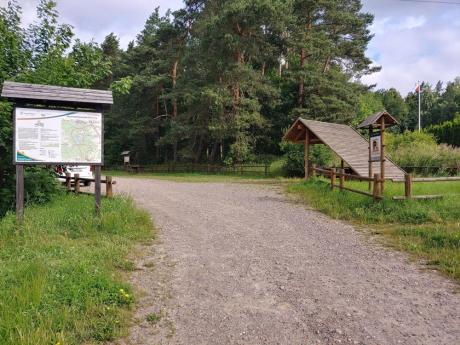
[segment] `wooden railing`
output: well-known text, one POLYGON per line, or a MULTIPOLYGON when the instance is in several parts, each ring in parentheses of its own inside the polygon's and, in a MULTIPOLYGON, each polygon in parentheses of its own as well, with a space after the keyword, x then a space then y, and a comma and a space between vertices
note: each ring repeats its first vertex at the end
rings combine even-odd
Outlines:
POLYGON ((405 186, 405 196, 396 196, 392 198, 395 200, 420 199, 438 199, 444 197, 441 195, 418 195, 414 196, 412 191, 413 189, 413 183, 425 183, 457 181, 460 181, 460 177, 433 177, 413 178, 411 174, 405 174, 404 180, 400 179, 393 179, 392 181, 396 183, 400 182, 400 183, 404 182, 405 186))
MULTIPOLYGON (((73 192, 76 194, 82 193, 85 194, 92 194, 92 193, 81 191, 80 182, 91 182, 95 184, 96 180, 92 178, 81 178, 78 173, 72 177, 70 173, 66 173, 65 184, 67 192, 73 192), (72 191, 72 182, 74 188, 72 191)), ((106 185, 106 197, 111 198, 113 197, 113 186, 117 182, 113 180, 112 176, 106 176, 106 179, 101 179, 101 183, 106 185)))
POLYGON ((349 174, 345 173, 343 169, 338 169, 334 168, 330 169, 323 169, 312 166, 309 174, 311 177, 315 177, 318 174, 328 177, 330 180, 331 191, 337 188, 340 190, 344 190, 367 196, 371 197, 377 201, 383 199, 382 190, 382 181, 379 174, 375 174, 373 178, 349 174), (346 179, 350 180, 365 181, 371 182, 373 184, 372 193, 352 188, 346 187, 345 182, 346 179), (339 178, 339 184, 337 184, 337 178, 339 178))
POLYGON ((112 169, 117 170, 126 170, 130 172, 137 173, 149 172, 154 173, 194 173, 217 174, 242 175, 261 175, 268 176, 270 173, 270 164, 241 164, 229 165, 207 164, 193 164, 172 164, 150 165, 138 165, 134 164, 123 167, 109 167, 108 170, 112 169))

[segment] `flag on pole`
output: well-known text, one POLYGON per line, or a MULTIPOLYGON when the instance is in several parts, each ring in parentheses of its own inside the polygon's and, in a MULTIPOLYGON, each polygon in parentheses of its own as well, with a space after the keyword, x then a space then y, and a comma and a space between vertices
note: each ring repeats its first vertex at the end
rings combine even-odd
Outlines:
POLYGON ((419 94, 421 93, 421 86, 422 85, 418 84, 417 85, 415 92, 419 94))

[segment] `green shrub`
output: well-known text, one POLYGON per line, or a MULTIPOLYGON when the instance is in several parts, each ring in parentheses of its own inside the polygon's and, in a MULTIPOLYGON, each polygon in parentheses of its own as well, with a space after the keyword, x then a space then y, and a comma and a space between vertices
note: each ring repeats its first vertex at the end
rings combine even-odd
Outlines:
MULTIPOLYGON (((304 176, 304 145, 286 142, 281 143, 281 149, 284 154, 284 163, 283 167, 284 175, 288 177, 299 177, 304 176)), ((310 163, 319 166, 328 167, 333 166, 338 164, 338 160, 337 157, 331 149, 324 145, 314 145, 310 147, 310 163)))
POLYGON ((433 135, 425 132, 409 132, 407 131, 402 134, 389 134, 386 136, 388 152, 394 161, 399 165, 403 167, 439 167, 440 173, 457 169, 460 167, 460 149, 444 144, 438 145, 433 135))
POLYGON ((460 147, 460 114, 458 114, 454 120, 444 122, 444 123, 427 128, 427 131, 435 136, 438 142, 460 147))

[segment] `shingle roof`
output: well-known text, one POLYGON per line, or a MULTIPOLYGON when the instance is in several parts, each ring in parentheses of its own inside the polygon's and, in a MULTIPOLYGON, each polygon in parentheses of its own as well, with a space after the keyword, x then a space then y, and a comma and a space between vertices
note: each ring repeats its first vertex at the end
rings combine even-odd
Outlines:
POLYGON ((376 127, 380 126, 380 118, 383 116, 385 119, 385 125, 389 127, 398 124, 398 121, 386 111, 382 111, 375 114, 374 114, 366 119, 360 124, 359 124, 357 128, 366 128, 370 126, 376 127))
POLYGON ((85 89, 65 87, 45 85, 31 84, 13 82, 9 81, 5 81, 3 85, 1 96, 9 99, 13 101, 44 102, 73 103, 91 105, 112 105, 113 103, 112 91, 85 89))

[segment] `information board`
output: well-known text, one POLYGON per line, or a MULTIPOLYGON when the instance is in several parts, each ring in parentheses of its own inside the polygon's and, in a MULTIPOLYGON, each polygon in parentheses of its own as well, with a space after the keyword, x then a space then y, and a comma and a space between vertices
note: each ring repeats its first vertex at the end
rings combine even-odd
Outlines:
POLYGON ((14 121, 15 126, 14 141, 14 164, 45 164, 49 163, 102 165, 102 148, 103 142, 102 127, 102 114, 94 112, 81 112, 65 110, 55 110, 32 108, 15 108, 14 121))
POLYGON ((371 150, 371 160, 374 161, 380 161, 381 159, 381 137, 379 134, 378 136, 374 136, 370 138, 371 150))

